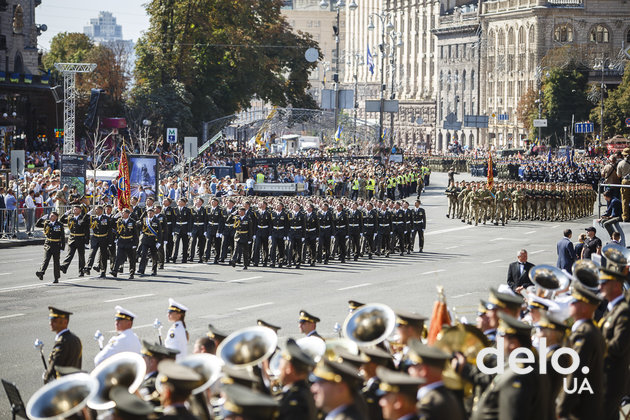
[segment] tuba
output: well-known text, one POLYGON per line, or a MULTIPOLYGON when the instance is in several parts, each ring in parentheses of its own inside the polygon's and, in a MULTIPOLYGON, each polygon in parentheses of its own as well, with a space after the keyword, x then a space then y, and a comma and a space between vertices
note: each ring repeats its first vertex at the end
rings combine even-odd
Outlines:
POLYGON ((200 393, 211 387, 221 376, 224 363, 220 358, 214 355, 205 353, 198 354, 192 354, 185 357, 178 361, 177 363, 188 367, 192 369, 202 377, 203 383, 192 391, 193 396, 200 393))
POLYGON ((529 275, 529 279, 535 286, 535 294, 540 297, 547 299, 553 299, 555 295, 559 292, 567 289, 571 282, 571 277, 567 274, 554 266, 546 265, 537 265, 530 270, 529 275))
POLYGON ((38 390, 29 400, 26 408, 26 412, 29 419, 34 420, 53 420, 70 418, 83 410, 89 399, 96 395, 98 388, 98 381, 91 376, 85 373, 71 374, 51 382, 38 390))
POLYGON ((343 336, 361 346, 371 346, 376 345, 382 342, 390 336, 394 330, 396 325, 396 316, 393 310, 389 307, 383 304, 377 303, 367 304, 358 308, 347 316, 342 328, 343 336))
POLYGON ((573 265, 572 269, 573 273, 573 278, 581 283, 588 288, 598 293, 599 270, 598 266, 594 262, 590 260, 585 259, 581 259, 576 261, 573 265))
POLYGON ((140 354, 131 352, 121 352, 107 359, 97 366, 89 375, 98 381, 98 389, 95 395, 91 396, 88 401, 88 406, 95 410, 104 410, 112 408, 116 405, 109 397, 109 393, 112 387, 117 386, 122 386, 127 388, 130 393, 134 393, 140 386, 146 373, 146 363, 140 354))
POLYGON ((628 275, 628 263, 630 259, 630 250, 612 242, 603 247, 601 252, 606 259, 604 268, 613 271, 626 275, 628 275))
POLYGON ((240 329, 234 332, 221 342, 217 349, 217 354, 223 361, 228 366, 235 368, 242 368, 253 367, 266 360, 273 354, 276 349, 278 342, 278 338, 276 334, 272 329, 266 327, 257 326, 240 329))

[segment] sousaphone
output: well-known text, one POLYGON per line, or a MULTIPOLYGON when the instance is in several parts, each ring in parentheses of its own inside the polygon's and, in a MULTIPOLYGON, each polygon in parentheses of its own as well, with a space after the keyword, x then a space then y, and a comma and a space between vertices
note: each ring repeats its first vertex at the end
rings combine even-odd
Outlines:
POLYGON ((98 388, 98 381, 86 373, 77 373, 65 376, 49 383, 37 391, 29 400, 26 408, 26 412, 29 419, 34 420, 56 420, 69 418, 80 412, 86 405, 89 399, 96 395, 98 388))
POLYGON ((575 262, 572 268, 573 278, 581 283, 586 287, 593 291, 598 292, 599 270, 598 266, 591 260, 587 259, 580 259, 575 262))
POLYGON ((222 368, 224 364, 223 360, 217 356, 206 353, 201 353, 199 354, 192 354, 185 357, 178 361, 177 363, 188 367, 194 370, 202 377, 203 383, 192 391, 193 395, 203 392, 214 384, 222 375, 222 368))
POLYGON ((556 267, 542 264, 532 268, 529 273, 529 279, 536 287, 535 292, 537 296, 547 299, 552 299, 560 291, 565 290, 569 287, 571 280, 570 276, 556 267))
POLYGON ((278 341, 278 337, 272 329, 266 327, 256 326, 241 329, 234 332, 224 339, 217 349, 217 354, 223 361, 226 365, 235 368, 243 368, 252 367, 257 365, 271 356, 276 349, 278 341))
POLYGON ((605 268, 609 270, 614 271, 626 275, 628 274, 628 263, 630 259, 630 250, 618 244, 611 242, 603 247, 601 252, 606 259, 605 268))
POLYGON ((129 352, 122 352, 108 358, 96 367, 89 375, 98 380, 98 389, 97 393, 89 398, 88 402, 88 406, 95 410, 106 410, 114 407, 115 403, 109 399, 109 393, 112 387, 117 386, 122 386, 127 388, 130 393, 134 393, 140 386, 146 373, 146 364, 141 355, 137 353, 129 352))
POLYGON ((394 311, 386 305, 378 303, 372 303, 360 307, 348 315, 345 320, 342 329, 343 336, 361 346, 371 346, 379 344, 390 336, 395 329, 396 321, 396 316, 394 311))

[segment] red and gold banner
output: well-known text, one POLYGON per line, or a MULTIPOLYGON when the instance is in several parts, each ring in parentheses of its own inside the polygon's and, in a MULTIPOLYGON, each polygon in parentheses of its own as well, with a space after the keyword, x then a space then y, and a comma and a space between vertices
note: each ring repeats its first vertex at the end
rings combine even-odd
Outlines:
POLYGON ((488 189, 492 189, 494 181, 493 180, 493 167, 492 156, 490 152, 489 155, 488 160, 487 183, 488 189))
POLYGON ((124 144, 121 151, 119 167, 119 173, 117 181, 117 188, 118 192, 117 196, 118 200, 118 206, 119 210, 126 208, 131 208, 130 202, 131 194, 131 190, 129 174, 129 168, 127 156, 124 150, 124 144))

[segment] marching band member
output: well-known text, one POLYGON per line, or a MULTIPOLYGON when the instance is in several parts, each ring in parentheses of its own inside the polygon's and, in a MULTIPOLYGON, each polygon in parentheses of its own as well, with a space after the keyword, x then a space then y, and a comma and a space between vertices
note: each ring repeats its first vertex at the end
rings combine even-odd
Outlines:
POLYGON ((168 330, 164 343, 165 347, 177 350, 179 351, 176 359, 179 360, 187 355, 187 346, 189 335, 186 329, 185 320, 185 316, 188 309, 187 307, 177 302, 173 299, 169 297, 168 320, 174 324, 168 330))
POLYGON ((115 306, 115 328, 117 335, 112 337, 99 353, 95 356, 94 361, 95 367, 108 358, 118 353, 125 352, 141 353, 141 344, 139 339, 136 334, 132 331, 133 323, 136 316, 133 312, 127 310, 120 306, 115 306))

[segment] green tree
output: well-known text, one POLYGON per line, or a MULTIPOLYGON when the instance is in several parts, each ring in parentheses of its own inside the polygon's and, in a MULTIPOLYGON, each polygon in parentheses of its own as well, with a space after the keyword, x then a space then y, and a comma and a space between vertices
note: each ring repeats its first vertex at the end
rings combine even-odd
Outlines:
POLYGON ((94 44, 87 35, 80 33, 74 33, 62 32, 54 36, 51 42, 50 50, 42 57, 42 63, 45 69, 55 71, 54 64, 62 62, 65 63, 74 63, 85 62, 91 51, 94 48, 94 44))
POLYGON ((536 90, 530 87, 520 99, 517 108, 517 119, 522 125, 528 129, 530 140, 534 140, 537 135, 537 132, 533 125, 533 120, 538 118, 538 106, 536 101, 538 100, 538 94, 536 90))
MULTIPOLYGON (((604 137, 609 138, 619 134, 630 134, 630 128, 626 127, 625 123, 625 119, 630 117, 630 62, 626 63, 624 74, 621 83, 616 89, 608 91, 608 95, 604 100, 604 137)), ((599 126, 601 121, 601 111, 600 106, 596 106, 592 110, 589 118, 599 126)), ((599 90, 599 86, 595 87, 599 90)))
POLYGON ((251 99, 256 97, 276 105, 309 108, 315 108, 316 104, 311 96, 307 94, 309 71, 315 68, 316 63, 308 63, 304 58, 305 49, 318 46, 307 34, 293 32, 280 12, 282 0, 152 0, 147 5, 147 11, 150 17, 150 28, 139 41, 137 47, 136 77, 137 87, 134 92, 152 92, 175 81, 181 84, 191 97, 190 108, 190 120, 175 122, 180 127, 194 124, 198 131, 200 122, 231 114, 249 106, 251 99))

